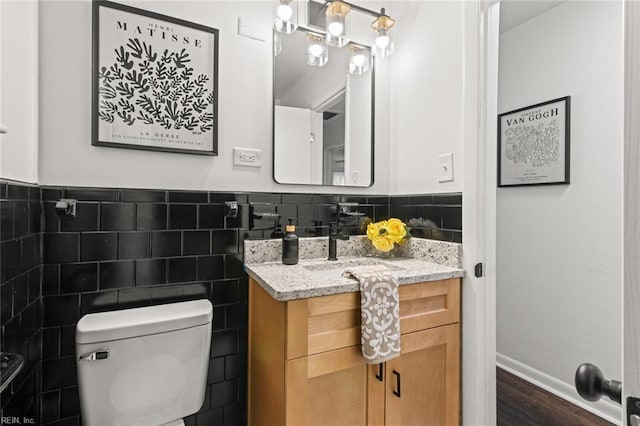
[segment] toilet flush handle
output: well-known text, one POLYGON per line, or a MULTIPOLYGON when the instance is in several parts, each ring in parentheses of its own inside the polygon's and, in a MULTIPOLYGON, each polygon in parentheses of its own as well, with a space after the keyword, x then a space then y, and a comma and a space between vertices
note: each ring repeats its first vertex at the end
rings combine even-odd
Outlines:
POLYGON ((110 350, 107 348, 102 348, 104 349, 99 349, 93 352, 81 355, 79 358, 80 361, 90 361, 103 360, 108 358, 110 350))

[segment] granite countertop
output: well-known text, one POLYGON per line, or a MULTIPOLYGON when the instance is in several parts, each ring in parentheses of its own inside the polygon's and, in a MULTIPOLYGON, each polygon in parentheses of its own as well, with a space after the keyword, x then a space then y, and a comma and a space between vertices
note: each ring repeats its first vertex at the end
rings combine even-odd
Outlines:
POLYGON ((411 239, 409 245, 401 250, 402 257, 383 258, 371 257, 368 252, 367 245, 360 236, 351 237, 350 242, 343 242, 343 247, 338 246, 338 261, 326 261, 326 237, 300 238, 300 252, 307 255, 296 265, 283 265, 279 259, 281 251, 281 240, 245 241, 245 268, 248 274, 260 284, 274 299, 282 301, 359 291, 359 283, 356 279, 343 277, 342 272, 352 266, 384 265, 396 274, 400 285, 462 277, 466 274, 461 267, 461 249, 460 244, 415 238, 411 239), (340 255, 347 252, 350 256, 340 255))

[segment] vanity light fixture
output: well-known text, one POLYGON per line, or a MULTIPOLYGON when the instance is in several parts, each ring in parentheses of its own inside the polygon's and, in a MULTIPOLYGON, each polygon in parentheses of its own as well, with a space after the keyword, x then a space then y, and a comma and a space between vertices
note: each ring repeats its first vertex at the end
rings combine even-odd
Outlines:
POLYGON ((353 45, 349 47, 351 49, 351 53, 349 59, 349 73, 355 75, 363 75, 369 71, 371 62, 370 49, 353 45))
POLYGON ((326 43, 331 46, 338 47, 343 47, 349 42, 348 25, 347 15, 351 9, 350 5, 341 1, 334 1, 327 3, 325 16, 326 20, 326 43))
POLYGON ((276 18, 274 22, 274 30, 280 33, 291 34, 298 28, 298 9, 296 0, 279 0, 279 4, 276 11, 276 18))
POLYGON ((373 51, 374 55, 378 55, 383 58, 392 54, 394 49, 394 44, 388 33, 389 29, 396 23, 393 19, 387 15, 384 8, 382 8, 380 16, 370 25, 377 34, 375 39, 373 51))
POLYGON ((327 63, 328 59, 328 48, 321 36, 309 33, 307 35, 307 64, 314 66, 323 66, 327 63))
MULTIPOLYGON (((328 50, 327 45, 340 48, 348 45, 352 51, 349 60, 349 73, 358 75, 365 74, 371 67, 371 55, 384 58, 392 54, 394 50, 394 44, 389 35, 389 30, 395 25, 395 20, 388 16, 384 7, 377 12, 349 2, 324 0, 325 14, 325 30, 323 36, 317 34, 323 30, 304 30, 307 34, 307 63, 314 66, 324 66, 328 60, 328 50), (371 26, 376 35, 371 49, 350 43, 349 24, 348 14, 352 11, 376 17, 371 26)), ((276 32, 274 37, 274 56, 278 55, 282 48, 282 42, 278 33, 291 34, 298 28, 298 11, 297 0, 278 0, 278 4, 274 26, 276 32)), ((314 3, 323 3, 318 0, 314 3)))

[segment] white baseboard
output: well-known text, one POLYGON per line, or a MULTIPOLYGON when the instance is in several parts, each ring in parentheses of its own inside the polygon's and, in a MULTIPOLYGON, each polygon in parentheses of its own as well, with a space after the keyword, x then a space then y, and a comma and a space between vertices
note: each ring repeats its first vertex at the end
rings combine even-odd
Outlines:
POLYGON ((605 397, 596 402, 589 402, 581 398, 578 394, 574 386, 566 383, 535 369, 499 353, 496 353, 496 362, 497 366, 549 392, 604 419, 617 425, 622 425, 622 411, 621 407, 605 397))

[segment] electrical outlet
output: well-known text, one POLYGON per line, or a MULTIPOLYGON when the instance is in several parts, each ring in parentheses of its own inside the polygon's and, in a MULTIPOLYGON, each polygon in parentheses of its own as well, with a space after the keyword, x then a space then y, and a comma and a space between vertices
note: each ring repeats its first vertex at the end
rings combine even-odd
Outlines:
POLYGON ((233 164, 238 166, 255 167, 261 167, 261 150, 242 148, 233 148, 233 164))
POLYGON ((454 180, 453 173, 453 153, 448 153, 438 157, 438 182, 446 182, 454 180))

